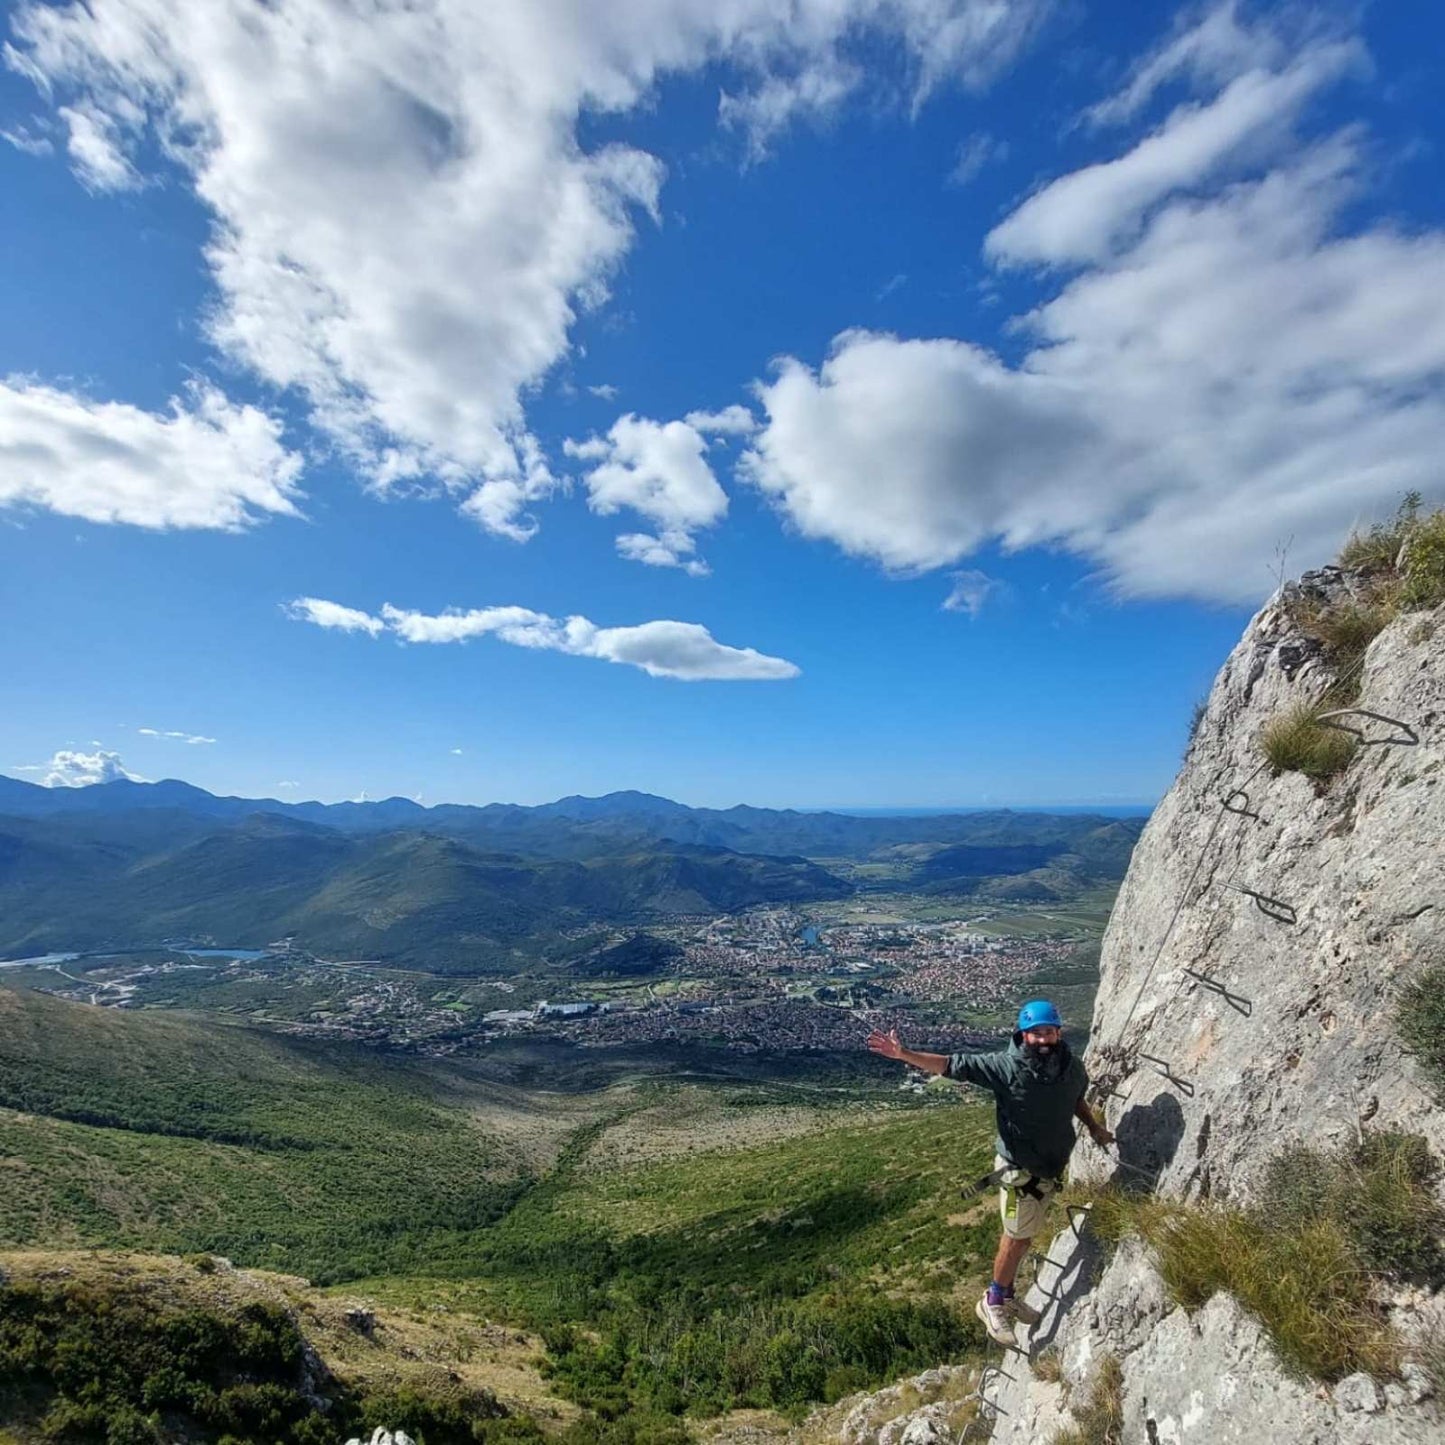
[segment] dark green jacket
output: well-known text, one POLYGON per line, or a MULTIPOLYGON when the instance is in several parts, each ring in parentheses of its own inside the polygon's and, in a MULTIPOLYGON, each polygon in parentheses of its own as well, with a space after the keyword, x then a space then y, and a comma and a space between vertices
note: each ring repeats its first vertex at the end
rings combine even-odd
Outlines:
POLYGON ((1023 1050, 1021 1034, 1016 1033, 1006 1049, 988 1053, 958 1052, 950 1055, 945 1077, 986 1087, 996 1100, 997 1152, 1010 1162, 1041 1177, 1056 1178, 1063 1174, 1075 1145, 1074 1111, 1088 1088, 1087 1071, 1064 1042, 1058 1046, 1063 1058, 1048 1067, 1023 1050))

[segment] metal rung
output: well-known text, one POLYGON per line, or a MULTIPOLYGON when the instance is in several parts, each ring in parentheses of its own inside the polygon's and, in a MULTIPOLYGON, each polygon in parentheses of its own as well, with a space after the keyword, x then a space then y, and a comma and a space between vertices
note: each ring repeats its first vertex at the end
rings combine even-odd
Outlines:
POLYGON ((1362 745, 1368 746, 1391 745, 1417 746, 1420 738, 1414 728, 1400 720, 1365 708, 1349 707, 1334 710, 1319 714, 1316 720, 1323 726, 1348 733, 1359 739, 1362 745), (1359 716, 1387 724, 1397 730, 1396 735, 1371 739, 1363 728, 1351 726, 1338 720, 1349 716, 1359 716))
POLYGON ((1188 1097, 1193 1097, 1195 1090, 1192 1083, 1175 1075, 1169 1061, 1140 1052, 1139 1057, 1156 1065, 1156 1071, 1188 1097))
POLYGON ((1285 902, 1245 886, 1231 882, 1224 885, 1227 889, 1249 896, 1261 912, 1275 921, 1282 922, 1293 925, 1298 922, 1296 912, 1293 906, 1285 902))
POLYGON ((1187 976, 1194 979, 1201 986, 1220 995, 1228 1005, 1248 1018, 1252 1013, 1252 1002, 1243 996, 1231 993, 1222 983, 1187 967, 1181 970, 1187 976))
POLYGON ((1222 807, 1228 812, 1257 821, 1264 821, 1261 815, 1250 810, 1250 798, 1248 792, 1243 788, 1235 788, 1222 799, 1222 807), (1236 799, 1243 801, 1236 806, 1236 799))

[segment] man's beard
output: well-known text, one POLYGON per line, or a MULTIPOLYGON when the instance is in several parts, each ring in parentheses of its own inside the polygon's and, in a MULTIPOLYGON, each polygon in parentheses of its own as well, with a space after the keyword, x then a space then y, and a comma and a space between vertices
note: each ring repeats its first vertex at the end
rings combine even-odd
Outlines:
POLYGON ((1024 1053, 1029 1063, 1031 1071, 1045 1078, 1054 1078, 1061 1070, 1064 1058, 1062 1042, 1053 1044, 1024 1044, 1024 1053))

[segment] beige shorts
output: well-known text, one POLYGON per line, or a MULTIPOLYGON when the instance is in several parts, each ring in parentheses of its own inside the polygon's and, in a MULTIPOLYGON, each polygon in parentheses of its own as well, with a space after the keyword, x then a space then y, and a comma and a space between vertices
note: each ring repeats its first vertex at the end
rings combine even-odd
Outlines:
MULTIPOLYGON (((1031 1173, 1023 1169, 1012 1169, 1001 1183, 999 1195, 1003 1233, 1013 1239, 1033 1239, 1043 1228, 1049 1197, 1058 1187, 1058 1181, 1040 1179, 1038 1188, 1042 1198, 1020 1192, 1016 1185, 1026 1183, 1031 1173)), ((995 1156, 995 1169, 1006 1169, 1009 1162, 1001 1156, 995 1156)))

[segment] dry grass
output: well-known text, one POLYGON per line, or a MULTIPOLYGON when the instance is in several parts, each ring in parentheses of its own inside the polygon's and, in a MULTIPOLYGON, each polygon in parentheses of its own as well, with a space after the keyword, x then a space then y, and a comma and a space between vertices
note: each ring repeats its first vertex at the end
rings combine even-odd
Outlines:
POLYGON ((1166 1286, 1185 1308, 1198 1308, 1222 1290, 1263 1323, 1283 1366, 1303 1376, 1333 1381, 1361 1369, 1372 1374, 1390 1374, 1398 1367, 1398 1342, 1367 1302, 1369 1279, 1356 1257, 1345 1234, 1334 1221, 1323 1220, 1296 1230, 1268 1230, 1242 1214, 1221 1207, 1179 1209, 1160 1225, 1152 1240, 1166 1286))
MULTIPOLYGON (((1299 706, 1268 722, 1260 740, 1263 752, 1276 771, 1299 771, 1320 781, 1336 775, 1349 763, 1357 742, 1346 734, 1319 726, 1319 712, 1351 705, 1359 698, 1364 661, 1371 643, 1398 615, 1445 604, 1445 508, 1422 514, 1420 494, 1408 493, 1392 521, 1351 536, 1337 557, 1340 567, 1355 574, 1350 595, 1328 605, 1317 598, 1296 595, 1288 605, 1290 620, 1303 635, 1316 643, 1333 679, 1316 702, 1299 706)), ((1411 632, 1412 641, 1420 641, 1421 625, 1411 632)))
POLYGON ((1101 1358, 1087 1401, 1069 1407, 1076 1424, 1056 1432, 1050 1445, 1120 1445, 1123 1426, 1123 1372, 1118 1359, 1111 1354, 1101 1358))
POLYGON ((1420 493, 1407 493, 1391 523, 1377 524, 1367 532, 1353 534, 1341 550, 1337 562, 1343 568, 1375 577, 1377 596, 1388 608, 1409 611, 1434 607, 1445 601, 1445 508, 1422 514, 1422 499, 1420 493))
MULTIPOLYGON (((1261 732, 1260 748, 1274 772, 1298 771, 1319 782, 1339 774, 1351 762, 1359 743, 1354 736, 1339 729, 1326 726, 1319 721, 1322 712, 1329 709, 1318 704, 1308 703, 1299 705, 1270 720, 1261 732)), ((1329 700, 1339 706, 1338 698, 1329 700)))
POLYGON ((1445 1280, 1445 1214, 1433 1192, 1440 1168, 1421 1137, 1384 1132, 1366 1136, 1355 1148, 1328 1154, 1298 1146, 1279 1155, 1266 1170, 1258 1206, 1249 1211, 1214 1205, 1192 1206, 1113 1189, 1095 1194, 1089 1227, 1107 1246, 1134 1234, 1152 1247, 1161 1276, 1174 1299, 1188 1309, 1199 1309, 1217 1293, 1226 1292, 1262 1323, 1282 1364, 1299 1376, 1332 1381, 1359 1370, 1383 1376, 1398 1372, 1401 1343, 1371 1298, 1378 1280, 1415 1280, 1435 1289, 1445 1280))
POLYGON ((1034 1358, 1032 1362, 1033 1373, 1037 1379, 1049 1383, 1059 1383, 1062 1373, 1062 1362, 1057 1347, 1050 1347, 1034 1358))

